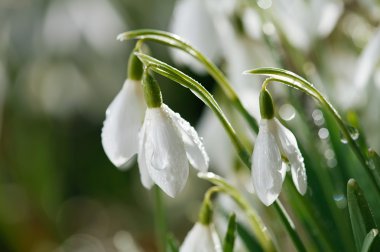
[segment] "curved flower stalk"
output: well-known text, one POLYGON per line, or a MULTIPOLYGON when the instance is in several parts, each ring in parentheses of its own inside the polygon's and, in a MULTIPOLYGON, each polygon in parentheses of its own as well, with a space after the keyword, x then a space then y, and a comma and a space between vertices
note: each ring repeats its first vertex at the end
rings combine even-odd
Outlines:
POLYGON ((256 141, 252 159, 252 176, 254 188, 259 198, 265 205, 269 206, 277 199, 280 194, 286 171, 286 166, 282 161, 282 156, 286 158, 290 163, 293 182, 299 193, 305 194, 307 187, 307 180, 303 158, 297 144, 295 136, 274 117, 274 112, 272 99, 268 91, 262 90, 260 97, 260 106, 262 117, 260 123, 259 132, 256 141))

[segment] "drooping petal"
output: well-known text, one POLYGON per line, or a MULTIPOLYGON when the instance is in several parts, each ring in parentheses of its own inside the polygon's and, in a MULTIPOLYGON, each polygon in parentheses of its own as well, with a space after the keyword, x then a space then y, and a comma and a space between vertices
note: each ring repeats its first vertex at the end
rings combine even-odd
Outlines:
POLYGON ((106 112, 106 118, 103 125, 101 137, 102 137, 102 144, 105 152, 108 157, 115 166, 121 168, 128 168, 128 162, 134 154, 136 154, 138 150, 138 134, 144 114, 146 106, 142 96, 142 90, 140 82, 127 79, 124 84, 123 87, 109 106, 106 112))
POLYGON ((277 118, 275 118, 269 121, 269 128, 272 133, 274 136, 280 150, 281 154, 287 157, 291 155, 297 151, 298 147, 296 139, 293 133, 279 122, 277 118))
POLYGON ((306 193, 307 187, 307 179, 305 167, 303 158, 301 154, 298 149, 293 155, 289 156, 288 157, 289 160, 291 165, 291 170, 292 178, 293 182, 299 193, 303 195, 306 193))
POLYGON ((284 126, 275 118, 272 122, 271 129, 274 133, 276 137, 276 140, 282 154, 286 156, 290 162, 293 182, 299 192, 303 195, 305 194, 307 187, 307 180, 304 162, 302 155, 298 147, 296 139, 293 133, 288 129, 284 126))
POLYGON ((181 247, 180 248, 180 252, 222 252, 222 247, 221 242, 213 226, 211 225, 205 225, 198 222, 193 227, 189 232, 186 237, 181 247))
POLYGON ((280 193, 282 186, 284 175, 284 167, 282 166, 281 155, 276 143, 275 138, 268 128, 268 120, 262 119, 260 123, 259 133, 256 140, 253 153, 252 172, 253 186, 259 198, 267 207, 275 201, 280 193))
POLYGON ((204 146, 195 129, 185 120, 177 113, 173 112, 168 106, 164 105, 162 107, 171 118, 176 126, 181 135, 184 145, 186 152, 187 157, 191 165, 196 169, 202 172, 206 172, 208 170, 209 158, 205 150, 204 146))
POLYGON ((146 113, 145 122, 145 140, 142 144, 146 166, 152 180, 167 194, 172 197, 175 197, 177 193, 181 191, 186 183, 189 171, 189 166, 184 145, 179 132, 170 117, 162 107, 157 108, 148 108, 146 113))
POLYGON ((145 130, 146 128, 145 123, 146 125, 145 121, 139 133, 139 146, 138 159, 138 163, 140 174, 140 178, 142 183, 145 188, 150 189, 154 184, 153 180, 152 180, 148 171, 147 168, 145 157, 145 149, 143 148, 143 144, 145 141, 146 137, 145 130))

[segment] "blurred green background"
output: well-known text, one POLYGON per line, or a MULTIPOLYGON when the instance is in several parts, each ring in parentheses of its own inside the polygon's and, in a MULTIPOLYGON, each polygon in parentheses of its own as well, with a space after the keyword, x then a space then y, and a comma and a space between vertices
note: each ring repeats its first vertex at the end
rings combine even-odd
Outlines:
MULTIPOLYGON (((71 0, 67 1, 33 0, 5 0, 0 3, 0 197, 0 251, 31 251, 35 252, 54 251, 130 251, 132 245, 129 232, 148 251, 155 250, 151 192, 142 188, 136 166, 125 173, 115 168, 107 158, 101 146, 100 134, 106 108, 121 87, 125 78, 128 56, 135 42, 123 43, 116 41, 116 35, 127 30, 147 27, 165 30, 171 16, 174 0, 123 0, 71 0)), ((201 104, 183 89, 167 83, 162 79, 165 102, 174 108, 192 123, 199 117, 201 104), (195 105, 182 106, 188 102, 195 105)), ((182 216, 194 212, 190 208, 174 211, 171 220, 173 230, 182 230, 182 237, 191 224, 182 216), (178 218, 186 220, 176 226, 178 218)), ((157 50, 157 46, 152 45, 151 50, 156 56, 170 63, 167 50, 157 50)), ((173 209, 181 207, 181 200, 168 200, 173 209)), ((182 194, 181 199, 189 196, 194 191, 182 194)))
MULTIPOLYGON (((1 0, 0 5, 0 252, 138 251, 136 246, 146 251, 155 251, 153 193, 142 188, 136 165, 127 171, 120 171, 111 164, 102 150, 100 135, 106 108, 120 89, 126 77, 127 61, 135 42, 116 42, 117 34, 130 30, 144 28, 167 30, 176 0, 1 0)), ((220 21, 219 39, 203 34, 220 49, 216 61, 228 75, 245 104, 257 110, 257 102, 250 93, 260 80, 240 77, 243 70, 264 66, 283 67, 304 76, 322 90, 350 123, 364 131, 375 150, 380 149, 379 112, 380 71, 377 53, 368 59, 374 61, 372 71, 368 76, 368 87, 358 91, 353 87, 357 61, 378 30, 380 22, 380 4, 376 0, 356 1, 334 1, 338 17, 322 19, 333 27, 325 35, 316 28, 325 10, 315 1, 290 1, 305 9, 294 8, 285 0, 275 4, 268 0, 240 0, 242 4, 226 14, 232 32, 222 29, 225 20, 217 16, 220 6, 215 4, 215 19, 220 21), (250 25, 243 26, 248 2, 256 14, 250 16, 250 25), (362 104, 350 106, 350 92, 354 98, 365 93, 362 104), (351 121, 347 112, 353 109, 351 121)), ((334 230, 331 238, 338 248, 352 245, 344 241, 352 238, 345 195, 346 181, 354 176, 365 190, 373 208, 380 204, 354 156, 346 145, 341 144, 335 123, 315 102, 298 93, 279 87, 272 90, 280 116, 294 131, 305 159, 309 181, 308 199, 325 230, 334 230), (292 113, 289 120, 281 115, 281 108, 292 113)), ((168 229, 181 241, 195 220, 202 196, 208 184, 196 178, 193 170, 185 189, 176 199, 164 198, 170 215, 168 229)), ((203 110, 202 103, 187 90, 157 76, 162 88, 165 103, 193 125, 197 124, 203 110)), ((152 56, 175 66, 166 47, 147 42, 152 56)), ((180 68, 211 90, 215 82, 208 76, 185 67, 180 68)), ((307 216, 297 216, 297 208, 292 217, 298 217, 297 224, 308 231, 307 216)), ((297 207, 298 200, 289 193, 282 197, 297 207)), ((232 163, 223 164, 229 168, 238 163, 235 155, 232 163)), ((251 147, 251 135, 243 140, 251 147)), ((273 221, 271 229, 279 230, 277 223, 273 221)), ((284 239, 284 233, 276 234, 278 239, 284 239)), ((304 240, 311 240, 311 235, 304 234, 304 240)), ((265 212, 260 204, 257 208, 260 213, 265 212)), ((233 126, 241 126, 238 118, 233 126)), ((221 146, 224 139, 216 137, 221 146)), ((380 211, 374 215, 380 221, 380 211)), ((320 1, 328 6, 330 1, 320 1)), ((285 186, 285 191, 292 190, 285 186)))

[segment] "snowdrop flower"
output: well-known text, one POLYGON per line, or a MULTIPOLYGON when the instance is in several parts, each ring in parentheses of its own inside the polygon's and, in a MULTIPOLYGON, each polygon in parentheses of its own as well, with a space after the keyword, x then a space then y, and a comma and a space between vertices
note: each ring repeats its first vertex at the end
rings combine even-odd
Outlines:
POLYGON ((130 167, 130 160, 138 151, 138 133, 142 123, 146 106, 143 97, 143 92, 141 83, 142 73, 142 64, 132 52, 129 61, 128 76, 121 90, 106 110, 106 119, 105 119, 101 135, 103 148, 110 161, 118 168, 126 168, 130 167))
POLYGON ((222 245, 218 235, 212 222, 213 212, 213 208, 209 197, 212 194, 206 194, 204 200, 198 215, 198 221, 189 232, 185 238, 184 242, 180 248, 180 252, 222 252, 222 245))
POLYGON ((252 160, 252 176, 254 188, 260 200, 267 206, 271 205, 277 198, 280 193, 285 176, 286 170, 286 166, 282 161, 282 156, 286 158, 290 163, 293 182, 300 194, 304 195, 307 188, 307 180, 303 158, 297 145, 296 139, 292 132, 282 125, 274 116, 274 110, 271 96, 267 90, 262 90, 260 96, 260 109, 262 117, 260 122, 259 131, 254 148, 252 160))
POLYGON ((217 234, 213 225, 211 224, 204 224, 198 221, 189 232, 186 237, 181 247, 180 248, 180 252, 222 252, 222 247, 221 242, 217 234))
POLYGON ((203 172, 207 171, 209 159, 205 151, 203 144, 194 128, 178 114, 174 112, 166 105, 162 103, 162 97, 158 84, 152 76, 146 71, 143 79, 145 99, 148 106, 142 128, 139 134, 139 140, 138 161, 142 183, 148 190, 155 183, 167 194, 172 197, 182 190, 186 183, 189 170, 189 163, 196 169, 203 172))
MULTIPOLYGON (((127 80, 124 87, 111 104, 107 111, 107 117, 105 121, 102 133, 102 141, 106 154, 117 167, 121 167, 125 166, 134 154, 138 153, 138 162, 142 184, 149 189, 156 183, 166 194, 174 198, 178 192, 182 190, 187 180, 189 169, 189 164, 200 171, 207 172, 209 160, 201 141, 193 127, 167 106, 162 103, 162 97, 158 84, 150 74, 145 71, 143 78, 144 95, 147 106, 145 114, 145 118, 141 127, 144 107, 139 97, 140 93, 140 81, 136 80, 127 80)), ((139 60, 133 55, 134 59, 139 60)))

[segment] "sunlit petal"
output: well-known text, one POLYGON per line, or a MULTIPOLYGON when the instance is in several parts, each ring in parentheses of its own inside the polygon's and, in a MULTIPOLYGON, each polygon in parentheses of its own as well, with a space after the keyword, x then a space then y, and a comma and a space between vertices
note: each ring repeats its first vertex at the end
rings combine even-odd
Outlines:
POLYGON ((298 150, 298 147, 296 139, 293 133, 279 122, 277 118, 274 118, 274 119, 270 121, 270 129, 273 134, 274 135, 279 148, 281 153, 285 156, 287 157, 291 155, 298 150))
POLYGON ((177 113, 173 112, 170 108, 163 104, 163 109, 169 114, 174 123, 181 134, 184 145, 186 151, 187 157, 191 165, 196 169, 202 172, 206 172, 208 169, 209 158, 205 150, 204 146, 195 129, 185 120, 177 113))
POLYGON ((139 134, 139 146, 138 163, 140 174, 141 181, 144 187, 147 187, 145 188, 150 189, 153 185, 154 183, 150 176, 148 171, 147 168, 145 157, 145 150, 143 147, 143 143, 144 143, 146 139, 145 128, 146 130, 145 123, 144 123, 139 134))
POLYGON ((281 190, 283 181, 284 175, 280 152, 273 135, 270 131, 268 125, 269 120, 261 119, 259 133, 257 137, 253 153, 252 172, 252 176, 254 188, 259 198, 264 204, 268 206, 276 200, 281 190))
POLYGON ((181 247, 180 248, 180 252, 222 252, 222 247, 221 242, 212 225, 205 225, 200 223, 196 223, 192 229, 188 233, 181 247))
POLYGON ((300 152, 296 151, 295 153, 290 156, 288 156, 291 166, 292 179, 295 186, 300 194, 304 195, 306 193, 307 187, 307 179, 305 167, 303 158, 300 152))
POLYGON ((189 166, 184 145, 179 132, 166 111, 161 108, 148 108, 146 113, 145 122, 145 141, 143 142, 144 156, 148 172, 155 183, 167 194, 172 197, 175 197, 177 193, 181 191, 185 185, 187 180, 189 166))
POLYGON ((106 112, 106 119, 105 119, 102 131, 102 143, 105 153, 114 165, 120 168, 124 168, 128 167, 128 162, 134 154, 136 154, 138 150, 138 134, 146 107, 142 97, 142 89, 139 81, 126 80, 121 90, 109 106, 106 112))

